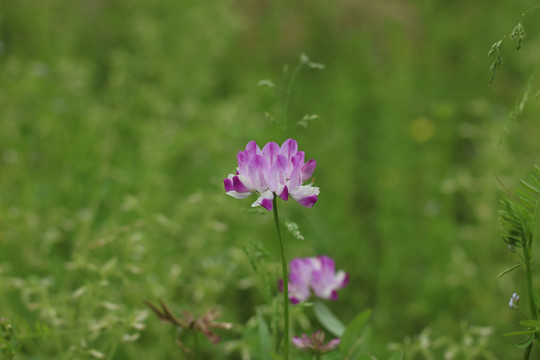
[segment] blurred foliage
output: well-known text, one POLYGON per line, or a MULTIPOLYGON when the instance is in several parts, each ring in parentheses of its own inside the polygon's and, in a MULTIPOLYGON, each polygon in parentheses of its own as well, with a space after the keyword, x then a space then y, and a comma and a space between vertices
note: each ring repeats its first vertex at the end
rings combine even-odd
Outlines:
MULTIPOLYGON (((538 163, 539 106, 534 95, 540 87, 533 74, 540 61, 538 12, 520 19, 527 36, 517 54, 514 45, 500 48, 505 57, 490 87, 490 45, 512 32, 524 10, 537 4, 525 0, 503 3, 480 1, 275 1, 217 0, 199 1, 101 0, 61 1, 0 0, 0 290, 0 317, 8 317, 19 358, 66 358, 165 359, 181 352, 168 328, 151 315, 142 301, 162 298, 176 314, 186 310, 199 315, 219 304, 225 321, 237 324, 217 347, 205 342, 206 358, 258 358, 258 333, 258 319, 276 311, 267 292, 278 291, 262 281, 243 250, 258 242, 269 251, 270 261, 263 263, 270 279, 277 279, 276 249, 271 215, 248 210, 250 203, 225 196, 221 180, 236 167, 236 154, 251 139, 261 144, 293 137, 318 165, 314 175, 322 194, 314 209, 305 209, 293 202, 282 203, 281 211, 305 240, 287 234, 289 258, 328 254, 351 275, 351 283, 329 307, 342 319, 351 319, 363 309, 372 308, 371 352, 384 359, 390 355, 389 343, 400 349, 415 349, 428 329, 452 351, 463 343, 449 344, 448 339, 461 339, 468 333, 481 338, 470 347, 506 359, 514 353, 509 341, 500 337, 516 319, 506 303, 513 292, 521 292, 510 275, 499 280, 495 275, 512 264, 497 227, 498 180, 512 190, 531 166, 538 163), (494 330, 489 342, 486 331, 464 330, 461 320, 494 330), (323 68, 304 66, 294 72, 303 52, 323 68), (525 93, 530 95, 517 116, 508 116, 525 93)), ((294 335, 317 322, 297 314, 294 335)))

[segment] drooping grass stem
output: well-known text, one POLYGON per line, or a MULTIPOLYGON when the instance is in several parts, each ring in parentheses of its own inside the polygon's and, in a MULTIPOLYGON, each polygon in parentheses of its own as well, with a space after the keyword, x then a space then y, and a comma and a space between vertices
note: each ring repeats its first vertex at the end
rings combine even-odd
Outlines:
POLYGON ((283 338, 284 350, 284 354, 283 359, 288 360, 289 356, 289 311, 288 288, 288 281, 287 260, 285 254, 284 246, 280 230, 279 221, 278 211, 277 206, 277 196, 274 196, 273 201, 273 210, 275 225, 278 236, 279 243, 281 255, 282 268, 283 288, 284 312, 284 334, 283 338))

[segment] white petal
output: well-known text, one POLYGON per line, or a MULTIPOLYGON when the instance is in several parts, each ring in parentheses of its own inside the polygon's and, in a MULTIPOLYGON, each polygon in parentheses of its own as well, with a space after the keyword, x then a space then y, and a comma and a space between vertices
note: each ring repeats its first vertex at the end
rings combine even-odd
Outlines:
POLYGON ((315 195, 319 195, 320 191, 318 187, 312 187, 311 185, 307 185, 305 186, 301 186, 296 189, 293 192, 289 191, 289 193, 293 199, 298 200, 308 196, 315 195))
POLYGON ((237 199, 244 199, 248 197, 252 194, 251 192, 241 193, 238 192, 233 190, 233 191, 226 192, 226 194, 233 197, 237 199))

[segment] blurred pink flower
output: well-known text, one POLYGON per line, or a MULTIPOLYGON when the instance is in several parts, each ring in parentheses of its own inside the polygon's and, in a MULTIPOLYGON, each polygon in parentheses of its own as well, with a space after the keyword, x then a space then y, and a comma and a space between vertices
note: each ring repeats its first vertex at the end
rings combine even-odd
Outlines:
MULTIPOLYGON (((347 285, 349 281, 349 275, 343 271, 335 272, 335 265, 333 260, 327 256, 317 256, 319 257, 299 258, 294 259, 290 262, 289 285, 288 283, 289 297, 290 301, 294 304, 307 300, 310 296, 312 291, 317 297, 328 300, 338 300, 337 290, 347 285)), ((284 283, 280 280, 280 289, 281 291, 284 283)))
POLYGON ((316 161, 312 159, 305 163, 305 155, 303 151, 298 151, 298 143, 293 139, 288 139, 280 146, 274 142, 267 143, 261 151, 255 141, 248 142, 245 151, 240 151, 237 156, 238 165, 236 174, 230 174, 224 181, 224 186, 227 194, 238 199, 246 198, 253 193, 257 194, 258 198, 251 206, 262 206, 268 210, 272 210, 274 196, 278 196, 286 201, 290 196, 305 207, 312 207, 317 200, 320 188, 310 185, 302 185, 304 181, 310 178, 316 166, 316 161))
POLYGON ((309 337, 305 333, 300 337, 295 336, 292 339, 293 344, 299 349, 303 351, 314 353, 324 353, 333 350, 340 344, 340 338, 335 338, 331 340, 325 344, 324 341, 325 335, 323 331, 317 331, 309 337))

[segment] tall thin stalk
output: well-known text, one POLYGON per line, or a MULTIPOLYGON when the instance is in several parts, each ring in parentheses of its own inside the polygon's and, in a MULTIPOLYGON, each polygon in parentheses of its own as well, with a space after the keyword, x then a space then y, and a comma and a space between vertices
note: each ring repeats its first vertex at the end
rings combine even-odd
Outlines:
POLYGON ((285 254, 284 246, 280 230, 277 203, 277 196, 274 196, 273 201, 273 210, 275 225, 278 236, 281 254, 282 268, 283 288, 284 310, 284 336, 283 340, 284 348, 284 355, 283 359, 288 360, 289 356, 289 310, 288 287, 288 281, 287 260, 285 254))
MULTIPOLYGON (((527 288, 529 304, 531 315, 534 320, 538 320, 538 311, 535 304, 534 297, 532 279, 531 266, 530 255, 532 251, 532 235, 527 239, 523 245, 523 251, 525 263, 525 267, 527 288)), ((525 360, 529 359, 532 348, 533 343, 531 343, 526 349, 524 356, 525 360)))

